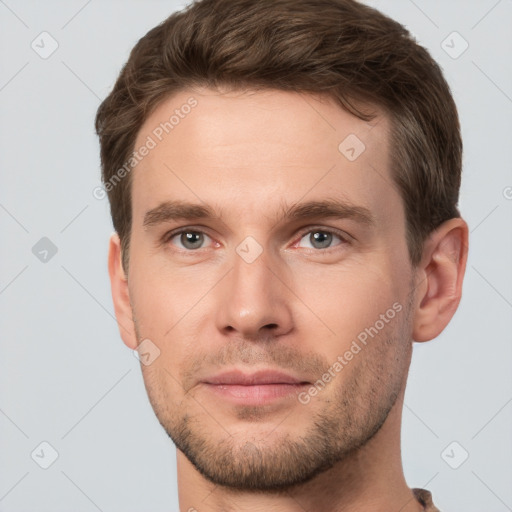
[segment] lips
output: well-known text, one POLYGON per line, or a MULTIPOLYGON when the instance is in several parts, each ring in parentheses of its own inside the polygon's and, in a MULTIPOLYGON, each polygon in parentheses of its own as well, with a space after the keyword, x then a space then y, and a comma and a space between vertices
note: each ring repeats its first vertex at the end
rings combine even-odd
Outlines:
POLYGON ((266 370, 264 371, 259 371, 251 374, 247 374, 240 371, 229 371, 204 379, 203 382, 215 385, 229 385, 250 386, 276 384, 287 384, 291 385, 306 384, 309 383, 285 373, 277 371, 266 370))
POLYGON ((310 383, 304 381, 294 376, 280 371, 266 370, 249 373, 245 373, 239 370, 233 370, 211 376, 202 380, 203 387, 217 398, 238 406, 260 406, 287 400, 294 397, 310 383))

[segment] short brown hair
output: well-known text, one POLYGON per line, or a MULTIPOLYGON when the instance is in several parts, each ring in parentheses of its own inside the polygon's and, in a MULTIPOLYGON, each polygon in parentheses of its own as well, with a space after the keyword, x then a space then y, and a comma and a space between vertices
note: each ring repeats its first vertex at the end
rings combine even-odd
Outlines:
MULTIPOLYGON (((157 105, 174 93, 194 86, 215 88, 225 86, 235 89, 273 89, 319 94, 332 98, 343 108, 361 119, 369 120, 374 116, 357 105, 372 105, 382 108, 391 120, 391 175, 404 201, 409 255, 413 265, 419 264, 425 238, 444 221, 460 215, 457 207, 462 165, 462 144, 456 106, 440 68, 425 49, 416 42, 402 25, 374 9, 353 0, 198 0, 182 11, 175 13, 150 31, 135 45, 112 90, 98 108, 95 124, 101 147, 102 180, 105 185, 131 157, 137 135, 144 122, 157 105)), ((132 214, 131 207, 131 172, 115 186, 107 188, 113 223, 122 243, 123 267, 127 271, 132 214)))

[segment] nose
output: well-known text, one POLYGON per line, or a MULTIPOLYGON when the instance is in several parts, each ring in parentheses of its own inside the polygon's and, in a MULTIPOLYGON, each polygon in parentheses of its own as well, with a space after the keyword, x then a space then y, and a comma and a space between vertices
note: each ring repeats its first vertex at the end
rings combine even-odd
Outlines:
POLYGON ((216 316, 217 328, 225 335, 229 335, 255 341, 270 337, 275 337, 288 333, 293 327, 293 319, 291 309, 291 300, 292 294, 286 283, 286 273, 285 268, 274 260, 272 261, 264 252, 252 262, 246 261, 235 252, 233 259, 233 266, 231 270, 222 281, 217 291, 218 296, 216 316))

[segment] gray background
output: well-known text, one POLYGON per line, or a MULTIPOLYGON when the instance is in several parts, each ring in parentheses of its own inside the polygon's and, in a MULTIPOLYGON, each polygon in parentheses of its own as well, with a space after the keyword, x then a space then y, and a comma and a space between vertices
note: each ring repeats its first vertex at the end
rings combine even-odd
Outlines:
MULTIPOLYGON (((0 306, 2 312, 0 350, 0 511, 83 511, 178 511, 174 447, 156 420, 145 393, 137 359, 121 342, 113 314, 106 264, 108 238, 112 231, 107 201, 94 198, 91 191, 100 184, 98 145, 93 128, 94 112, 111 87, 134 42, 183 4, 173 1, 0 1, 1 66, 0 83, 1 122, 0 127, 0 221, 1 233, 0 306), (58 42, 58 49, 45 60, 30 46, 34 40, 39 52, 51 50, 52 39, 58 42), (52 463, 52 450, 41 442, 49 443, 59 456, 46 470, 39 466, 52 463), (51 253, 46 236, 58 249, 51 253)), ((511 337, 512 279, 511 274, 512 154, 512 0, 476 0, 469 1, 383 0, 370 2, 405 25, 443 67, 459 108, 465 146, 461 210, 470 227, 470 252, 461 305, 450 325, 437 340, 415 346, 403 418, 403 460, 408 485, 429 488, 442 511, 497 512, 512 510, 512 406, 511 337)))

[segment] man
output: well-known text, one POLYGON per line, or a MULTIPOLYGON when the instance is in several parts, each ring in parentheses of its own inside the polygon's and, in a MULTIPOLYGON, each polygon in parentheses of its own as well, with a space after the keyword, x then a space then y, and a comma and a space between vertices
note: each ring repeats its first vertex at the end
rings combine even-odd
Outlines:
POLYGON ((467 256, 468 228, 457 209, 462 147, 456 107, 439 67, 399 24, 368 7, 351 0, 201 0, 154 28, 136 44, 112 91, 99 108, 95 125, 101 141, 103 179, 116 232, 110 240, 109 267, 115 311, 124 344, 139 351, 146 390, 159 421, 176 445, 180 511, 437 511, 428 489, 409 489, 403 474, 400 450, 401 413, 413 342, 430 341, 443 331, 459 305, 467 256))

